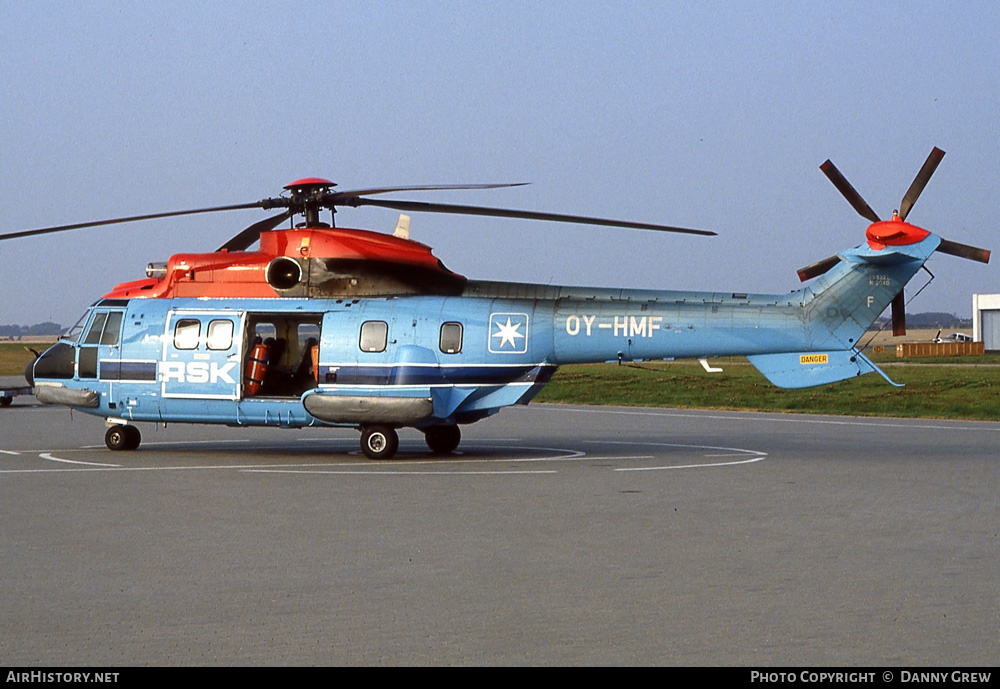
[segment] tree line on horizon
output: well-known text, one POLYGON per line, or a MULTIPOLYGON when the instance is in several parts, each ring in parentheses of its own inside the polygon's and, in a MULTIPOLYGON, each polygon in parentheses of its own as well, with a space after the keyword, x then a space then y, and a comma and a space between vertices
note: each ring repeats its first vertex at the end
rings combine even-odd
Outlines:
MULTIPOLYGON (((953 314, 941 312, 924 312, 922 313, 906 314, 906 324, 908 328, 924 329, 937 328, 973 328, 972 318, 961 318, 953 314)), ((881 317, 876 321, 883 324, 889 322, 889 317, 881 317)))
POLYGON ((0 337, 46 336, 62 334, 66 329, 59 324, 47 321, 29 326, 0 324, 0 337))

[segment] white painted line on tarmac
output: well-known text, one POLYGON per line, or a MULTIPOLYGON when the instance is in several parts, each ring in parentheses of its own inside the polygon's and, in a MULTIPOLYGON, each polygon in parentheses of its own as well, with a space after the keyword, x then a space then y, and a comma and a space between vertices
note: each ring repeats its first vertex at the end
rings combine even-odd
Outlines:
POLYGON ((51 461, 76 465, 80 465, 98 467, 119 468, 121 465, 103 463, 87 462, 76 460, 72 460, 56 457, 48 453, 41 453, 38 457, 51 461))
POLYGON ((613 471, 622 472, 656 471, 663 470, 688 469, 707 468, 733 466, 748 464, 758 462, 764 460, 765 456, 750 458, 750 459, 727 462, 697 464, 681 465, 669 465, 650 467, 617 468, 613 471))
POLYGON ((609 460, 644 460, 653 459, 654 455, 617 455, 619 456, 611 455, 588 455, 587 458, 592 461, 598 460, 602 461, 609 460))
POLYGON ((514 475, 525 474, 529 475, 546 474, 557 474, 557 470, 510 470, 500 471, 496 470, 470 471, 420 471, 408 470, 402 471, 380 470, 312 470, 308 471, 298 470, 264 469, 248 469, 243 473, 294 474, 317 475, 352 475, 403 476, 448 476, 471 475, 514 475))
MULTIPOLYGON (((216 440, 192 440, 170 441, 149 441, 143 440, 141 444, 144 448, 160 446, 181 445, 229 444, 232 443, 245 443, 252 442, 252 439, 220 439, 216 440)), ((108 448, 104 443, 100 444, 81 446, 80 450, 104 450, 108 448)))
POLYGON ((586 441, 597 444, 632 445, 651 447, 661 447, 680 448, 686 450, 708 450, 723 451, 725 454, 704 454, 705 458, 715 458, 731 456, 753 456, 747 459, 728 462, 708 462, 696 464, 670 465, 662 465, 647 467, 624 467, 613 469, 618 472, 687 469, 734 466, 755 463, 768 457, 766 452, 749 449, 668 443, 633 441, 598 441, 586 441))

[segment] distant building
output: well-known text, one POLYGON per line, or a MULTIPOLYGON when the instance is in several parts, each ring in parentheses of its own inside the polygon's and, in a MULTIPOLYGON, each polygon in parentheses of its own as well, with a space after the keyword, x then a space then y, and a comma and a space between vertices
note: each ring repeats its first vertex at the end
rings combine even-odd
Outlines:
POLYGON ((982 341, 986 350, 1000 350, 1000 294, 973 294, 973 340, 982 341))

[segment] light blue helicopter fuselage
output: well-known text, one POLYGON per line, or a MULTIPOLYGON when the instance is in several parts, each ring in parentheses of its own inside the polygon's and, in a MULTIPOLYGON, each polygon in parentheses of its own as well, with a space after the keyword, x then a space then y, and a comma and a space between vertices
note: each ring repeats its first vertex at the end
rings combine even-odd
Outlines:
POLYGON ((528 403, 563 363, 653 360, 744 355, 775 384, 786 388, 819 385, 877 370, 858 348, 858 339, 933 252, 940 239, 931 235, 918 243, 876 251, 865 245, 840 254, 840 263, 805 288, 781 295, 584 288, 469 281, 461 294, 333 299, 301 298, 255 299, 226 298, 104 299, 93 305, 72 333, 42 355, 34 367, 34 381, 40 400, 70 405, 120 424, 138 421, 293 427, 324 425, 362 427, 373 424, 422 428, 474 422, 506 406, 528 403), (274 360, 258 390, 247 384, 254 347, 268 340, 283 340, 284 357, 274 360))

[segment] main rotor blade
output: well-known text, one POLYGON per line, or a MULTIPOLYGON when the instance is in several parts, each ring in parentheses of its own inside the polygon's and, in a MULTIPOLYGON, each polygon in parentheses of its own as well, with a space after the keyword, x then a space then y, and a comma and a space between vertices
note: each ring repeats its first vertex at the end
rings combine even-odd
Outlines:
POLYGON ((984 263, 989 263, 991 253, 990 250, 980 248, 944 239, 942 239, 936 251, 984 263))
POLYGON ((0 240, 10 239, 93 227, 180 216, 234 210, 241 210, 262 207, 260 201, 250 203, 189 210, 177 211, 126 217, 103 220, 22 231, 0 235, 0 240))
POLYGON ((826 273, 841 261, 839 257, 835 255, 816 262, 798 270, 797 273, 801 281, 804 282, 810 279, 826 273))
POLYGON ((900 219, 904 220, 944 156, 945 152, 936 147, 934 147, 903 198, 900 205, 899 212, 900 219))
POLYGON ((248 227, 217 249, 217 251, 241 251, 245 250, 260 238, 261 233, 271 231, 285 220, 291 216, 293 211, 289 210, 274 216, 267 218, 248 227))
POLYGON ((367 205, 407 211, 499 217, 595 225, 636 229, 642 229, 709 236, 715 236, 717 232, 644 223, 580 216, 486 207, 394 200, 380 200, 358 197, 344 200, 343 205, 358 206, 367 205))
POLYGON ((819 167, 858 213, 863 217, 873 222, 879 222, 880 218, 840 172, 832 162, 828 160, 819 167))
POLYGON ((376 188, 342 191, 333 191, 330 195, 338 206, 342 201, 340 197, 354 197, 367 196, 385 193, 396 192, 423 191, 454 190, 483 190, 524 186, 531 184, 527 182, 514 183, 470 184, 435 185, 422 185, 376 188))

